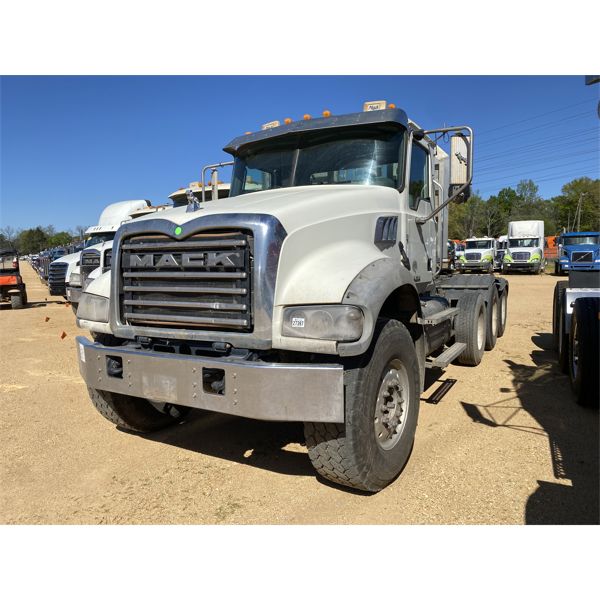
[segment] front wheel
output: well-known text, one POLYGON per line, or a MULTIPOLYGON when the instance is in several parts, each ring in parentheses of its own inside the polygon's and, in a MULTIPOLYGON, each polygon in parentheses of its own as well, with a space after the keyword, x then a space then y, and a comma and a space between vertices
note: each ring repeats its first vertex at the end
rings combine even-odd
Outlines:
POLYGON ((347 366, 345 377, 345 424, 307 422, 304 426, 305 437, 310 459, 314 467, 321 476, 335 483, 362 490, 376 492, 387 486, 400 472, 407 461, 413 445, 418 416, 420 392, 420 374, 419 363, 414 343, 406 327, 397 320, 378 320, 376 334, 368 352, 347 366))
POLYGON ((142 433, 146 433, 159 430, 180 421, 190 408, 164 403, 153 403, 142 398, 104 391, 88 387, 88 392, 93 405, 102 416, 114 424, 124 429, 142 433))

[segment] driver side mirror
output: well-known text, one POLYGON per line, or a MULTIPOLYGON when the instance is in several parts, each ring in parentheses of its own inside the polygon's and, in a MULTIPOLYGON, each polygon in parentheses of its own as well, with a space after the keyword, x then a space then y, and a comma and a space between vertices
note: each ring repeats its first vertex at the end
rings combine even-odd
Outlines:
MULTIPOLYGON (((471 138, 461 133, 457 133, 451 137, 450 176, 450 182, 448 194, 450 198, 455 193, 469 181, 469 175, 471 171, 471 166, 469 160, 472 155, 471 146, 471 138)), ((467 201, 471 194, 471 186, 469 186, 454 200, 458 203, 463 203, 467 201)))

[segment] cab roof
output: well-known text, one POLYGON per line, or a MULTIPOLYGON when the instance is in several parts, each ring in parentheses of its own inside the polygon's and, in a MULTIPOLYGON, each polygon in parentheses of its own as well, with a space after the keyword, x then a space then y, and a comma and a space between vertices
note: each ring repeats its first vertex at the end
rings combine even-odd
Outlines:
POLYGON ((600 232, 593 232, 583 231, 581 232, 572 232, 564 233, 563 232, 562 237, 568 237, 583 236, 600 235, 600 232))
POLYGON ((343 128, 359 126, 373 126, 374 129, 379 128, 388 130, 395 128, 409 128, 409 121, 405 112, 400 109, 389 109, 352 113, 344 115, 325 117, 295 121, 289 124, 285 124, 237 137, 224 147, 224 151, 236 156, 243 153, 250 146, 272 139, 280 140, 306 132, 333 130, 337 128, 343 128))

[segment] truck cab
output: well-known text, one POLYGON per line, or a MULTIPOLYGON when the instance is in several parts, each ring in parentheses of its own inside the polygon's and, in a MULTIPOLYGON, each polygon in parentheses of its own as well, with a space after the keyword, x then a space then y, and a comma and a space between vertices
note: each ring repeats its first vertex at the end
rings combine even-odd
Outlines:
POLYGON ((574 270, 591 271, 600 270, 600 232, 571 232, 560 235, 558 256, 555 263, 555 274, 561 274, 574 270))
POLYGON ((496 239, 489 237, 472 237, 465 240, 465 253, 459 258, 458 265, 461 272, 471 271, 476 272, 493 272, 496 253, 496 239))
POLYGON ((447 366, 452 361, 475 366, 505 329, 508 283, 490 274, 447 274, 442 267, 447 255, 448 204, 467 200, 472 179, 473 131, 467 126, 423 130, 401 110, 383 101, 366 102, 363 112, 290 121, 268 123, 259 131, 237 137, 224 148, 234 158, 230 195, 216 202, 197 202, 123 223, 115 235, 111 270, 100 275, 82 294, 77 314, 78 324, 91 330, 95 341, 77 337, 79 367, 96 410, 125 430, 150 431, 178 423, 191 407, 257 419, 303 422, 309 458, 317 471, 331 482, 375 492, 392 482, 407 461, 413 445, 426 368, 447 366), (433 140, 449 133, 447 150, 433 140))
POLYGON ((544 231, 544 221, 516 221, 508 223, 507 247, 503 257, 502 272, 519 271, 539 274, 544 270, 545 264, 544 248, 545 244, 544 231))

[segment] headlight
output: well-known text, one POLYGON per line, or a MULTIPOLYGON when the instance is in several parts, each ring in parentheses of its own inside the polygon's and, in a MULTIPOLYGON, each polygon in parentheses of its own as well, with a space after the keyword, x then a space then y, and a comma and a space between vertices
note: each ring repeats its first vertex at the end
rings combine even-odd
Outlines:
POLYGON ((79 273, 72 273, 69 279, 69 285, 74 286, 81 286, 81 277, 79 273))
POLYGON ((540 260, 540 258, 539 257, 535 257, 530 260, 533 262, 539 262, 540 260))
POLYGON ((283 314, 283 336, 338 341, 355 341, 361 338, 363 327, 364 317, 360 308, 348 305, 317 305, 313 306, 301 306, 285 308, 283 314))
POLYGON ((83 293, 81 296, 77 312, 77 318, 92 321, 108 323, 109 305, 109 298, 88 293, 83 293))

